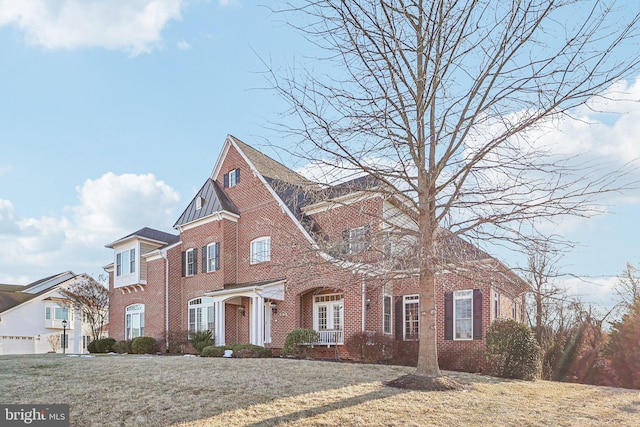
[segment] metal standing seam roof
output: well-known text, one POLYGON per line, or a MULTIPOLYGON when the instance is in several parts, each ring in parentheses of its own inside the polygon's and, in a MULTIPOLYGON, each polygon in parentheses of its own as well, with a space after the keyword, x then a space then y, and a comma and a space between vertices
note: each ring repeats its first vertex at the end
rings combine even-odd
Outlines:
POLYGON ((165 243, 167 246, 176 242, 180 239, 180 236, 164 232, 154 229, 147 227, 145 227, 121 238, 105 246, 108 248, 112 248, 115 244, 131 237, 138 237, 165 243))
POLYGON ((211 215, 215 213, 224 211, 239 215, 239 211, 225 193, 216 181, 209 177, 176 222, 174 228, 197 220, 211 215), (197 202, 198 198, 202 198, 202 205, 200 209, 197 208, 197 202))

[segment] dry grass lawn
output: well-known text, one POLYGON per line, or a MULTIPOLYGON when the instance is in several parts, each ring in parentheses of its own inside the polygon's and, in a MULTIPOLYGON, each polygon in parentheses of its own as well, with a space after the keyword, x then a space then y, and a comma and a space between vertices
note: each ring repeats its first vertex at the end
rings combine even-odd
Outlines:
POLYGON ((106 355, 94 357, 73 357, 58 355, 0 356, 0 403, 69 403, 71 407, 71 424, 77 426, 337 426, 573 426, 640 426, 640 391, 541 381, 532 382, 505 380, 461 373, 447 373, 469 388, 461 392, 415 392, 386 387, 385 382, 414 371, 406 367, 276 359, 233 359, 160 356, 106 355))

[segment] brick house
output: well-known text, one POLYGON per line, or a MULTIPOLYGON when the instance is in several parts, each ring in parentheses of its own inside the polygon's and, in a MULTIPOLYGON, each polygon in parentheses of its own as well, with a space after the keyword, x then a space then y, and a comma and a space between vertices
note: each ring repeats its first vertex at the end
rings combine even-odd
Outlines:
MULTIPOLYGON (((411 237, 394 234, 395 225, 411 223, 401 207, 402 201, 376 191, 375 183, 364 178, 322 189, 293 171, 232 136, 228 136, 212 173, 175 223, 176 235, 144 228, 108 244, 114 252, 113 262, 105 267, 110 277, 110 335, 119 341, 143 335, 158 338, 169 349, 172 335, 187 331, 212 330, 217 344, 249 343, 279 349, 283 346, 287 333, 296 328, 311 328, 319 332, 321 347, 349 358, 344 343, 360 332, 376 332, 399 341, 409 342, 417 340, 419 300, 415 266, 411 267, 411 237)), ((451 237, 442 252, 443 267, 436 280, 438 320, 438 346, 441 354, 451 354, 461 360, 473 359, 484 350, 484 331, 496 317, 524 319, 524 294, 529 287, 517 275, 484 252, 456 237, 451 237), (465 262, 452 262, 461 253, 465 262)))

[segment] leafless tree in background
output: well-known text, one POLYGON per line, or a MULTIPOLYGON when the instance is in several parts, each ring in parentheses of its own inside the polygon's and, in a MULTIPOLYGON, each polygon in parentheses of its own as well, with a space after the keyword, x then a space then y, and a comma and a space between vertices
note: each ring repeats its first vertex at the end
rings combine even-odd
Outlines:
POLYGON ((321 52, 301 69, 271 70, 271 84, 289 104, 292 118, 281 127, 289 152, 321 169, 329 167, 345 178, 367 174, 382 184, 376 190, 406 202, 397 205, 415 222, 408 227, 392 224, 399 233, 416 236, 419 242, 420 324, 417 376, 440 377, 437 354, 435 276, 440 267, 436 252, 448 235, 443 229, 479 244, 500 244, 512 249, 535 242, 538 224, 567 215, 589 216, 598 213, 594 203, 603 193, 625 186, 619 182, 625 171, 589 161, 583 156, 566 154, 541 136, 559 120, 569 117, 573 108, 583 105, 638 68, 638 54, 615 55, 638 36, 638 13, 615 9, 599 1, 512 0, 499 2, 488 0, 445 1, 419 0, 309 0, 292 3, 279 12, 321 52))
POLYGON ((77 309, 81 310, 83 317, 90 327, 92 340, 100 339, 103 329, 107 322, 109 301, 109 296, 108 289, 104 284, 104 278, 99 278, 103 283, 97 281, 89 276, 82 275, 75 283, 68 288, 60 291, 64 296, 68 298, 77 309))

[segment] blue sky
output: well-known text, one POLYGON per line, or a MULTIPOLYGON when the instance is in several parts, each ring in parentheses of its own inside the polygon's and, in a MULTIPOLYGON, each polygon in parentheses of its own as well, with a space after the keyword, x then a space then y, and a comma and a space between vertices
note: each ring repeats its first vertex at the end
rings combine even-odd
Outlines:
MULTIPOLYGON (((261 58, 284 67, 308 53, 309 46, 267 9, 246 1, 114 0, 108 1, 66 0, 49 1, 0 0, 0 283, 22 284, 66 270, 97 275, 112 257, 104 245, 145 225, 167 231, 211 172, 227 133, 256 146, 279 136, 268 130, 268 121, 277 122, 284 106, 274 93, 265 90, 261 58)), ((640 262, 640 190, 608 199, 607 214, 587 220, 570 219, 557 225, 556 231, 582 244, 562 261, 568 271, 596 282, 597 286, 586 286, 574 279, 569 286, 580 289, 585 301, 602 301, 627 261, 640 262)), ((619 113, 602 120, 586 110, 582 114, 594 124, 588 126, 560 125, 556 138, 576 150, 592 150, 617 163, 640 157, 640 82, 632 80, 619 85, 626 102, 604 108, 619 113)))

